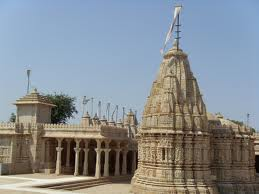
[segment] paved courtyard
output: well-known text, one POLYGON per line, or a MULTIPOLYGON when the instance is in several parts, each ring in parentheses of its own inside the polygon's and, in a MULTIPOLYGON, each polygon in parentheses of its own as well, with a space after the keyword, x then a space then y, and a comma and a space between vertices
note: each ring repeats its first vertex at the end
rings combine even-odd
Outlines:
POLYGON ((50 194, 83 194, 81 193, 90 194, 96 194, 96 193, 100 194, 104 193, 105 194, 129 194, 131 189, 130 183, 118 183, 103 185, 85 189, 74 191, 56 190, 41 188, 36 188, 33 186, 44 184, 64 182, 78 180, 83 180, 92 179, 92 177, 76 177, 69 175, 55 176, 57 175, 34 174, 24 174, 20 175, 0 176, 0 194, 4 193, 13 194, 37 194, 41 193, 50 194))

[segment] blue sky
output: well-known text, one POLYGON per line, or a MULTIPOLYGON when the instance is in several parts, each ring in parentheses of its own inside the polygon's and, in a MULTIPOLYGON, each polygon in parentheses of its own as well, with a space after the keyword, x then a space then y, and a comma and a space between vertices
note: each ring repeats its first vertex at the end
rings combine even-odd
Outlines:
MULTIPOLYGON (((111 102, 113 107, 116 104, 137 110, 140 116, 152 83, 158 71, 162 58, 159 51, 162 46, 171 21, 172 13, 172 6, 179 1, 184 5, 182 16, 182 32, 181 47, 188 54, 192 70, 197 78, 207 106, 207 110, 211 112, 220 112, 228 118, 244 121, 246 120, 246 113, 250 113, 250 123, 259 129, 259 37, 259 1, 255 0, 242 1, 238 0, 222 1, 224 0, 211 1, 199 0, 195 1, 143 0, 132 0, 128 1, 114 0, 79 0, 73 1, 59 0, 25 1, 0 0, 0 120, 5 122, 16 108, 11 104, 26 93, 26 69, 30 68, 32 72, 32 86, 44 93, 63 92, 78 98, 77 105, 81 111, 80 103, 82 96, 94 97, 96 102, 101 99, 104 104, 111 102)), ((72 122, 78 122, 80 115, 72 122)))

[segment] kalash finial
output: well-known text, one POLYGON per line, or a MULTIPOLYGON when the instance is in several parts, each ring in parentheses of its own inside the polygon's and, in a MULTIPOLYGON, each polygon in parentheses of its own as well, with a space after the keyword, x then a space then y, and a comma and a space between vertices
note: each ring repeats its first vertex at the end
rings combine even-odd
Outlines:
POLYGON ((179 39, 181 38, 180 35, 180 25, 181 27, 180 22, 180 14, 182 7, 182 5, 176 5, 174 10, 174 14, 173 21, 170 26, 169 32, 167 34, 166 39, 164 45, 165 46, 161 49, 161 53, 163 56, 166 47, 168 43, 171 39, 173 35, 174 30, 174 26, 176 26, 176 38, 175 36, 176 42, 175 40, 176 44, 177 52, 179 49, 179 39))

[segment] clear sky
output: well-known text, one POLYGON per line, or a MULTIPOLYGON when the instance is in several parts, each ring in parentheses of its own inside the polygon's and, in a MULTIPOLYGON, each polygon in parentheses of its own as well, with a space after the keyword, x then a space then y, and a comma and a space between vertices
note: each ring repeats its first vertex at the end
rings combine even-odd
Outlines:
MULTIPOLYGON (((24 95, 26 91, 26 69, 30 68, 32 72, 32 86, 44 93, 63 92, 77 97, 77 106, 80 111, 81 96, 94 97, 96 102, 101 99, 104 104, 111 101, 113 110, 114 104, 138 110, 140 116, 152 83, 158 71, 162 58, 159 51, 162 46, 171 21, 173 5, 178 2, 183 3, 181 48, 188 54, 192 70, 197 78, 207 106, 207 110, 214 113, 219 111, 228 118, 246 121, 246 113, 250 113, 250 124, 259 129, 259 5, 259 0, 224 0, 210 1, 206 0, 186 1, 154 0, 130 0, 126 1, 118 0, 44 0, 40 1, 30 0, 0 0, 0 121, 6 121, 15 108, 12 104, 16 99, 24 95)), ((74 122, 78 121, 81 114, 79 114, 74 122)))

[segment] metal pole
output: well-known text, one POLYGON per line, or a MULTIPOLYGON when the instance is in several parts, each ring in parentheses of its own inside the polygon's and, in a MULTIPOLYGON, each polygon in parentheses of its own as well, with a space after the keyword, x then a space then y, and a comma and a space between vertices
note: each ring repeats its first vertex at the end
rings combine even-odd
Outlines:
POLYGON ((123 110, 122 121, 124 125, 124 121, 125 117, 124 119, 125 113, 125 107, 123 107, 123 110))
POLYGON ((27 87, 27 94, 29 94, 30 90, 30 76, 31 70, 27 70, 27 82, 28 80, 27 87))
POLYGON ((180 40, 179 33, 180 32, 179 29, 180 24, 179 19, 179 15, 178 13, 177 20, 177 32, 176 30, 177 34, 177 52, 179 49, 179 38, 180 40))
POLYGON ((101 101, 99 101, 98 104, 98 117, 101 118, 101 101))
POLYGON ((107 121, 109 121, 110 111, 110 103, 107 103, 106 112, 107 121))
POLYGON ((249 119, 250 115, 251 114, 247 113, 247 127, 249 127, 249 119))
POLYGON ((117 104, 116 106, 116 117, 115 121, 117 124, 118 114, 118 110, 119 106, 117 104))
POLYGON ((92 96, 91 101, 91 116, 93 119, 94 114, 93 116, 93 100, 94 98, 92 96))

